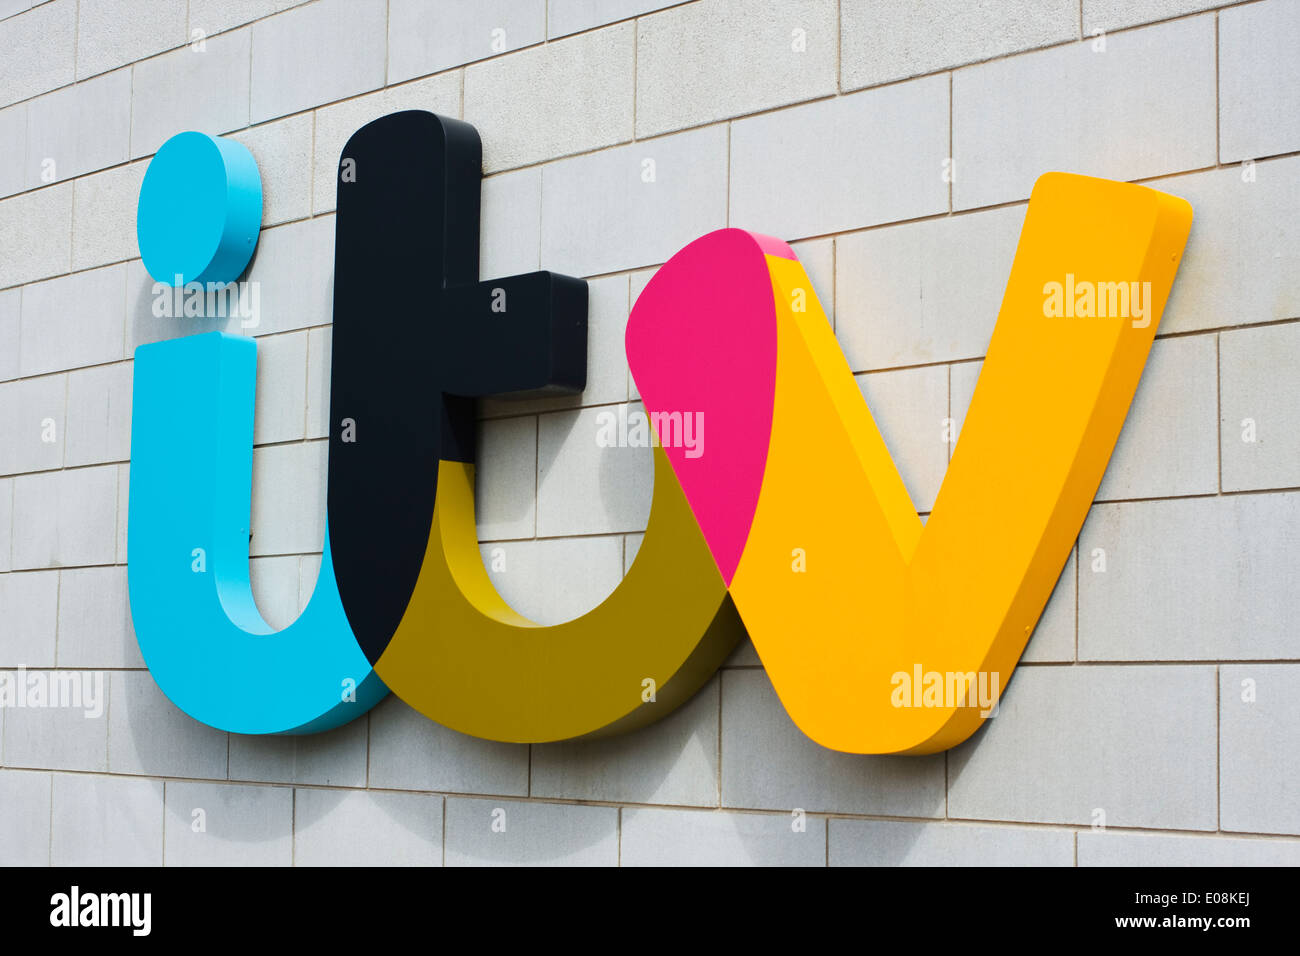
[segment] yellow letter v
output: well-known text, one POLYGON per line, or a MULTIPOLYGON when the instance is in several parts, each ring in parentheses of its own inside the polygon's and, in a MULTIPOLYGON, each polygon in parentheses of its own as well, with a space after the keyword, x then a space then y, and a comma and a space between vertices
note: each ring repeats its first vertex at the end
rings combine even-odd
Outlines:
POLYGON ((801 731, 828 748, 857 753, 924 753, 946 749, 970 737, 990 708, 973 690, 1004 688, 1053 588, 1092 502, 1139 380, 1190 229, 1191 209, 1185 201, 1141 186, 1054 172, 1041 177, 1034 189, 997 324, 963 429, 929 521, 923 526, 819 305, 810 297, 805 311, 792 311, 793 290, 810 286, 797 260, 768 255, 777 312, 777 373, 771 440, 753 522, 730 591, 782 703, 801 731), (1074 290, 1089 282, 1096 317, 1082 318, 1044 308, 1046 286, 1067 281, 1074 290), (1102 298, 1127 289, 1149 289, 1142 315, 1102 309, 1102 298))

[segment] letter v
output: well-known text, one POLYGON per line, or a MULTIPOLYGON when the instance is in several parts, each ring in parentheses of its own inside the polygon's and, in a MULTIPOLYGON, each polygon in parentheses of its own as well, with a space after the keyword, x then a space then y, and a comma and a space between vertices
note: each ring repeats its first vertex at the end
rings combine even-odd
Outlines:
MULTIPOLYGON (((776 368, 771 427, 759 496, 729 588, 736 605, 786 711, 805 734, 828 748, 855 753, 930 753, 957 745, 981 725, 981 707, 894 707, 892 676, 899 672, 990 673, 1004 688, 1068 558, 1106 467, 1139 380, 1190 229, 1191 209, 1186 202, 1145 187, 1053 172, 1040 178, 1032 194, 996 328, 958 444, 929 521, 923 527, 824 315, 811 296, 806 313, 790 311, 791 291, 811 284, 792 254, 766 254, 777 312, 775 329, 758 322, 754 336, 775 336, 776 368), (1070 273, 1112 281, 1150 281, 1153 321, 1143 329, 1122 318, 1073 321, 1043 316, 1042 288, 1070 273), (806 553, 806 572, 791 573, 792 548, 806 553)), ((675 354, 690 347, 678 338, 655 347, 653 336, 640 336, 643 348, 628 357, 648 407, 678 407, 652 379, 675 354)), ((711 525, 708 486, 694 483, 680 449, 666 450, 706 534, 711 525)), ((680 323, 706 345, 715 339, 703 313, 680 323)), ((709 424, 715 435, 729 426, 716 418, 709 424)))

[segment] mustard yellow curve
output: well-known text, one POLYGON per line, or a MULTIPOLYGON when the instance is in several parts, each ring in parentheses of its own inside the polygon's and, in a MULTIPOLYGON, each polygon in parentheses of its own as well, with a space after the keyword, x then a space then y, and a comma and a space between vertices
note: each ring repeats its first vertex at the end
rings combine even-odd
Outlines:
POLYGON ((654 497, 643 543, 623 582, 605 602, 582 617, 557 626, 539 626, 516 612, 499 596, 485 570, 478 547, 474 510, 474 467, 466 463, 442 461, 439 465, 435 508, 427 555, 407 611, 375 670, 392 691, 422 714, 457 731, 502 742, 543 742, 624 732, 658 720, 696 692, 724 661, 744 632, 736 612, 684 495, 661 448, 654 447, 654 497))

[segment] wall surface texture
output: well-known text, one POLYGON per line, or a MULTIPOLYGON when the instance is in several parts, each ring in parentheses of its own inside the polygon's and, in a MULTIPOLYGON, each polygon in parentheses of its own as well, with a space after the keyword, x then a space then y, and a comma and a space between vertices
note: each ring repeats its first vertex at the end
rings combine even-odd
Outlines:
POLYGON ((0 0, 0 670, 82 672, 105 681, 102 717, 67 708, 0 709, 0 863, 502 863, 1060 864, 1300 863, 1300 59, 1300 0, 1216 4, 1211 0, 690 0, 0 0), (482 276, 550 269, 590 278, 589 388, 578 398, 482 405, 478 530, 498 588, 518 610, 551 623, 598 605, 634 559, 651 501, 650 450, 597 446, 599 412, 638 401, 621 345, 629 308, 658 265, 695 236, 731 224, 793 241, 921 513, 931 508, 951 453, 944 420, 959 426, 975 385, 1035 177, 1054 168, 1146 183, 1191 200, 1196 222, 1149 364, 1094 507, 996 719, 952 752, 916 759, 831 753, 804 737, 785 714, 752 647, 743 645, 693 700, 648 730, 599 742, 528 746, 482 742, 438 727, 393 697, 341 730, 306 738, 253 738, 211 731, 168 704, 141 663, 125 594, 133 351, 139 344, 240 323, 157 318, 134 235, 137 193, 151 154, 175 131, 226 132, 252 149, 265 181, 264 233, 246 279, 260 283, 259 361, 251 546, 255 594, 273 625, 291 623, 313 591, 323 539, 336 165, 345 138, 370 118, 415 107, 473 122, 483 139, 482 276))

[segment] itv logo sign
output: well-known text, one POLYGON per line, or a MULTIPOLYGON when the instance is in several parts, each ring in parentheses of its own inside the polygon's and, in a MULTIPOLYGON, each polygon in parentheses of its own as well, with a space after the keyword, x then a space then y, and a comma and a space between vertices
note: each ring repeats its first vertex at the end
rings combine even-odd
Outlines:
MULTIPOLYGON (((514 612, 493 588, 478 550, 474 513, 475 399, 581 391, 586 380, 586 282, 547 272, 479 281, 480 139, 468 124, 411 110, 368 123, 346 145, 339 163, 326 538, 317 590, 296 623, 275 634, 257 611, 249 583, 248 550, 256 341, 216 332, 142 346, 136 351, 129 518, 129 599, 142 653, 160 687, 186 714, 235 733, 314 733, 362 715, 390 690, 428 717, 461 732, 499 741, 539 742, 615 733, 650 724, 693 695, 748 633, 791 719, 822 746, 854 753, 928 753, 960 744, 988 717, 1031 635, 1092 502, 1138 383, 1189 232, 1191 206, 1147 187, 1060 173, 1044 174, 1034 188, 995 330, 962 433, 929 521, 923 526, 797 256, 781 239, 724 228, 688 244, 659 269, 633 308, 626 332, 627 357, 655 434, 653 503, 642 547, 622 583, 590 614, 544 628, 514 612), (1043 306, 1063 275, 1140 291, 1142 317, 1043 306), (708 443, 676 441, 668 431, 689 415, 708 443)), ((146 268, 167 286, 236 279, 258 240, 261 194, 255 162, 239 144, 184 132, 156 154, 140 192, 139 241, 146 268)))

